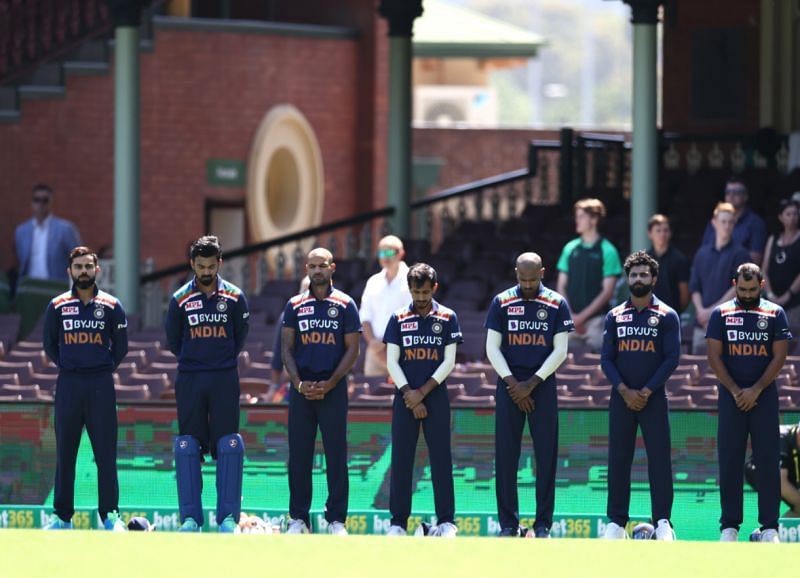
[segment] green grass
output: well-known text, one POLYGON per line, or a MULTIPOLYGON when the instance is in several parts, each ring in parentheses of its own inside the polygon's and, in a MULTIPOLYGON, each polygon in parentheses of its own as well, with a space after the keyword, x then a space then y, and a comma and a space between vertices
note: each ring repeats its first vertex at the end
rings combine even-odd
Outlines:
POLYGON ((346 578, 365 576, 387 578, 396 576, 505 577, 524 575, 579 577, 642 575, 653 577, 697 576, 730 578, 735 576, 758 577, 789 575, 797 562, 797 546, 743 543, 687 542, 666 543, 630 541, 608 542, 597 540, 533 540, 485 538, 459 538, 452 540, 368 536, 332 537, 324 535, 290 536, 238 536, 213 534, 139 533, 116 534, 99 531, 68 531, 0 530, 0 575, 9 578, 49 576, 87 578, 133 578, 169 576, 192 578, 250 576, 274 576, 346 578))

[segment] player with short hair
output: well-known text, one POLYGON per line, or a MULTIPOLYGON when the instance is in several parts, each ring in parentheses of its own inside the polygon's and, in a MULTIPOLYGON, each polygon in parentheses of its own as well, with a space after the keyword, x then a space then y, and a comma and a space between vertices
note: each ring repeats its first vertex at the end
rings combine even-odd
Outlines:
POLYGON ((778 394, 775 379, 783 366, 788 352, 788 341, 792 338, 784 308, 761 297, 764 281, 761 269, 753 262, 738 266, 733 283, 736 297, 716 307, 711 314, 707 328, 708 360, 720 383, 718 417, 718 452, 720 472, 721 541, 737 541, 739 528, 743 520, 743 469, 748 436, 752 444, 753 458, 758 474, 758 507, 762 542, 779 542, 778 525, 781 491, 778 394))
POLYGON ((631 295, 629 299, 610 310, 606 316, 601 361, 602 369, 613 387, 609 404, 609 450, 607 514, 610 520, 603 537, 607 539, 627 538, 625 527, 629 520, 631 472, 638 428, 641 428, 647 453, 653 523, 656 540, 673 541, 675 537, 670 521, 673 498, 670 431, 665 383, 678 364, 681 344, 680 321, 676 312, 652 293, 659 274, 659 263, 643 250, 630 255, 623 265, 631 295))
POLYGON ((309 533, 310 524, 309 512, 312 498, 312 468, 318 426, 323 439, 328 487, 325 516, 330 534, 345 535, 349 487, 347 457, 347 419, 348 397, 346 377, 358 357, 361 327, 358 310, 352 298, 333 287, 332 278, 336 268, 331 252, 323 248, 315 248, 307 255, 306 272, 310 280, 309 289, 290 299, 284 310, 281 339, 283 361, 292 386, 289 396, 288 430, 289 452, 290 520, 286 532, 292 534, 309 533))
POLYGON ((55 397, 56 472, 54 494, 55 516, 45 529, 69 529, 73 528, 75 468, 82 432, 85 425, 91 443, 97 467, 99 514, 107 530, 122 531, 126 528, 118 513, 119 491, 117 468, 117 443, 118 429, 113 372, 128 352, 127 320, 120 300, 96 287, 96 277, 100 272, 96 253, 87 247, 80 246, 72 249, 69 255, 67 272, 73 282, 72 289, 54 298, 47 307, 44 324, 43 344, 46 354, 59 369, 55 397))
POLYGON ((392 411, 392 454, 390 496, 391 525, 388 536, 406 536, 408 519, 411 513, 413 466, 421 426, 429 449, 437 525, 436 536, 455 537, 457 529, 454 523, 455 505, 450 438, 450 406, 445 380, 455 366, 457 344, 464 342, 456 313, 435 301, 434 296, 438 287, 437 274, 434 268, 424 263, 417 263, 408 270, 407 281, 412 299, 411 303, 391 315, 383 337, 387 347, 387 368, 397 388, 392 411))
MULTIPOLYGON (((785 512, 782 517, 787 518, 800 518, 800 423, 792 424, 781 425, 779 429, 780 443, 780 464, 781 498, 790 509, 785 512)), ((755 463, 752 457, 745 463, 745 479, 757 492, 758 488, 758 482, 755 463)))
POLYGON ((189 255, 194 278, 174 293, 170 301, 165 325, 168 347, 178 360, 178 371, 175 387, 179 432, 174 443, 175 462, 181 523, 179 531, 198 532, 203 525, 201 463, 206 452, 216 460, 217 518, 219 532, 232 533, 237 530, 241 509, 244 444, 239 431, 239 395, 238 355, 243 349, 249 328, 249 313, 247 301, 243 291, 218 275, 222 265, 222 252, 217 236, 202 236, 191 244, 189 255))
POLYGON ((517 480, 522 434, 526 419, 532 436, 536 463, 536 516, 534 532, 537 538, 549 538, 554 509, 558 440, 558 414, 555 371, 567 357, 568 333, 575 329, 564 297, 544 286, 542 280, 545 271, 539 254, 528 252, 520 255, 516 262, 517 285, 495 296, 490 306, 485 324, 487 330, 486 347, 487 357, 498 375, 496 399, 496 495, 502 536, 520 536, 517 480))

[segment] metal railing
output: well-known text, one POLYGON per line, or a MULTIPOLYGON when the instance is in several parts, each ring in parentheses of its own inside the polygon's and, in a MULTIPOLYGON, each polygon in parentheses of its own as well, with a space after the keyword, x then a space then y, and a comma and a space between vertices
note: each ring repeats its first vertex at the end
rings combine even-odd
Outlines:
MULTIPOLYGON (((587 192, 601 181, 606 189, 616 189, 621 194, 626 178, 625 163, 627 146, 621 137, 585 134, 576 138, 570 130, 562 141, 533 141, 529 144, 528 167, 443 190, 411 202, 411 239, 427 241, 433 252, 462 222, 489 220, 497 224, 519 216, 527 205, 557 205, 564 202, 571 208, 575 181, 581 183, 582 190, 587 192), (585 173, 586 177, 575 178, 575 171, 585 173)), ((303 277, 306 252, 316 245, 328 247, 339 261, 353 259, 371 259, 379 237, 392 232, 391 218, 395 212, 394 207, 387 207, 225 252, 225 277, 251 293, 259 293, 268 281, 296 280, 303 277)), ((185 263, 155 271, 150 258, 145 264, 141 280, 143 287, 142 323, 146 327, 159 325, 170 294, 191 275, 185 263)))

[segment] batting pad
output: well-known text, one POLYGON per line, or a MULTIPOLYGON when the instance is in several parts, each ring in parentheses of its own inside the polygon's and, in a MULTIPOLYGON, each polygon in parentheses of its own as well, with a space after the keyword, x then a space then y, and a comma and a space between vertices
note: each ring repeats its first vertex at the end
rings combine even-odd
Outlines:
POLYGON ((193 518, 201 527, 204 522, 201 500, 202 488, 201 465, 201 451, 199 442, 193 437, 184 435, 175 437, 174 450, 180 517, 182 522, 189 517, 193 518))
POLYGON ((217 518, 219 524, 229 515, 233 516, 234 522, 238 523, 240 515, 241 506, 244 448, 243 438, 237 433, 222 437, 217 443, 217 464, 216 475, 217 497, 217 518))

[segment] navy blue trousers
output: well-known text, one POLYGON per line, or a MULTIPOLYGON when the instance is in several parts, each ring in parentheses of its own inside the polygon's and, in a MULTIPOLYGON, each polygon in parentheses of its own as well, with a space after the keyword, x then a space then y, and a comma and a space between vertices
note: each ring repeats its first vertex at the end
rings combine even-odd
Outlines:
POLYGON ((210 453, 216 459, 217 440, 227 435, 238 433, 240 416, 239 396, 240 392, 238 372, 236 368, 214 371, 190 372, 178 372, 175 387, 179 434, 192 436, 200 443, 203 453, 210 453))
POLYGON ((312 477, 317 428, 321 431, 325 457, 328 494, 324 516, 328 522, 345 522, 347 518, 349 486, 347 455, 347 416, 348 404, 346 379, 342 379, 322 400, 309 401, 292 387, 290 391, 288 416, 290 512, 291 519, 302 519, 310 526, 309 512, 312 499, 312 477))
POLYGON ((532 437, 536 469, 536 529, 552 527, 555 498, 555 485, 558 445, 558 419, 557 396, 553 380, 549 379, 534 390, 532 394, 535 405, 535 410, 526 416, 510 398, 504 381, 498 380, 496 399, 496 433, 495 437, 496 455, 496 492, 499 520, 502 528, 517 528, 519 524, 519 514, 517 480, 523 430, 526 420, 532 437))
POLYGON ((423 401, 428 413, 427 417, 421 421, 414 418, 413 413, 405 407, 403 395, 397 391, 394 398, 392 420, 392 445, 390 499, 391 524, 406 528, 412 505, 412 483, 414 463, 420 428, 423 430, 429 454, 434 496, 435 509, 438 523, 454 522, 455 505, 451 450, 451 436, 450 407, 446 386, 439 385, 423 401))
POLYGON ((108 513, 118 509, 119 491, 117 471, 117 446, 118 430, 115 389, 111 372, 84 374, 62 371, 58 375, 55 398, 56 471, 54 494, 54 511, 62 520, 69 521, 74 513, 74 488, 77 456, 84 426, 87 431, 92 447, 97 468, 98 490, 98 511, 104 521, 108 513))
POLYGON ((778 394, 774 382, 762 392, 757 401, 757 405, 750 412, 742 412, 736 406, 733 396, 723 386, 719 387, 718 447, 721 512, 720 529, 733 528, 738 530, 743 520, 743 475, 748 435, 751 442, 754 462, 758 473, 758 519, 762 528, 778 529, 778 522, 781 496, 780 491, 780 444, 778 394))
POLYGON ((654 522, 661 519, 670 519, 674 494, 671 461, 671 447, 667 400, 663 390, 652 395, 644 409, 638 412, 628 409, 621 395, 615 391, 611 395, 609 411, 609 450, 607 515, 611 521, 621 526, 625 526, 629 520, 629 511, 631 487, 631 470, 635 448, 638 427, 641 429, 647 455, 650 489, 652 518, 654 522))

